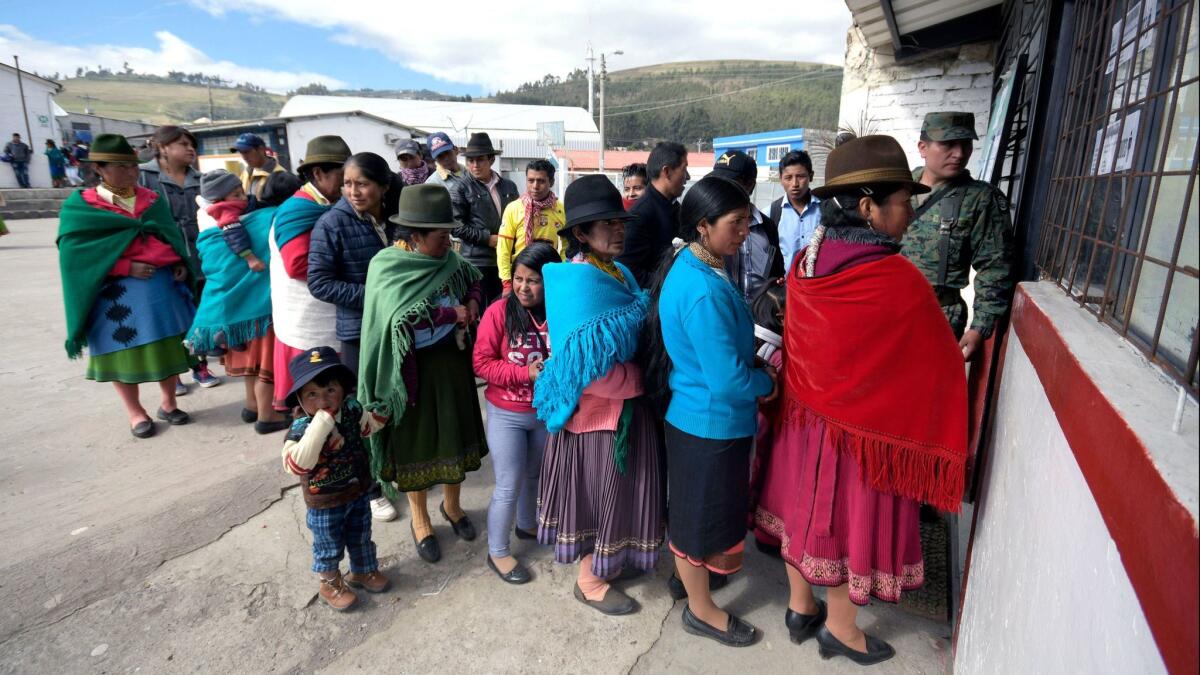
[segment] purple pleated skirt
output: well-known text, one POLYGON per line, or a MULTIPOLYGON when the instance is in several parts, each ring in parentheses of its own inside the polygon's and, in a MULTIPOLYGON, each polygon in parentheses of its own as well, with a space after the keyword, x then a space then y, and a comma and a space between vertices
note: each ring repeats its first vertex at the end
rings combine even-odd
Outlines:
POLYGON ((625 474, 618 472, 613 459, 614 431, 598 431, 576 434, 564 430, 549 437, 543 460, 538 501, 538 537, 540 544, 553 546, 557 562, 567 564, 577 561, 583 556, 593 553, 592 573, 603 578, 611 578, 627 566, 649 571, 656 566, 665 531, 664 510, 664 483, 662 475, 660 439, 655 425, 644 405, 635 404, 625 474))

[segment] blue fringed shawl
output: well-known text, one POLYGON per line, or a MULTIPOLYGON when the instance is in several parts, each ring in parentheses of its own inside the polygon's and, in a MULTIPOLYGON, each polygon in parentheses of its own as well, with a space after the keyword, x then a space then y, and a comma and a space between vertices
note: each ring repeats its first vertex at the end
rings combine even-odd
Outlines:
POLYGON ((639 288, 632 273, 624 265, 616 263, 626 280, 625 285, 589 263, 552 263, 544 266, 542 271, 545 287, 547 326, 552 346, 552 354, 535 383, 533 404, 539 417, 553 434, 559 432, 571 417, 585 388, 604 375, 616 364, 629 361, 635 355, 641 328, 646 316, 649 300, 647 293, 639 288))
MULTIPOLYGON (((270 292, 270 276, 268 271, 256 272, 250 270, 245 260, 231 251, 224 240, 220 229, 215 227, 201 232, 197 240, 197 249, 206 281, 195 317, 186 339, 188 347, 198 354, 209 353, 217 346, 217 336, 223 333, 225 344, 231 347, 240 346, 265 335, 272 322, 272 310, 270 292)), ((241 221, 250 240, 252 252, 266 264, 269 260, 268 238, 275 207, 267 207, 242 215, 241 221)))

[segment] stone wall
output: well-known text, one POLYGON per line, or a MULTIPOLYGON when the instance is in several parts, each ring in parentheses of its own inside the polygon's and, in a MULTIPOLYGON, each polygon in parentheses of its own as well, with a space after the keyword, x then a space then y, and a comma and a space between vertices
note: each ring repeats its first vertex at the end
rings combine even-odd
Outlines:
POLYGON ((839 124, 858 133, 880 133, 892 135, 904 146, 914 167, 922 164, 916 145, 924 115, 929 112, 951 110, 975 113, 977 134, 982 138, 986 133, 991 105, 994 51, 994 43, 978 43, 942 50, 917 58, 896 62, 890 48, 870 49, 857 25, 848 32, 839 117, 839 124))

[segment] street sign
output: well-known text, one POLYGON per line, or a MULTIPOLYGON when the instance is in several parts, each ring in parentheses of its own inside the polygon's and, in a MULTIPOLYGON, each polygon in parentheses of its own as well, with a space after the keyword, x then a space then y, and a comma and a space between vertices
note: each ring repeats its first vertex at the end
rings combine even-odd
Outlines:
POLYGON ((565 146, 565 124, 561 121, 554 122, 541 122, 537 123, 537 136, 539 144, 554 147, 561 147, 565 146))

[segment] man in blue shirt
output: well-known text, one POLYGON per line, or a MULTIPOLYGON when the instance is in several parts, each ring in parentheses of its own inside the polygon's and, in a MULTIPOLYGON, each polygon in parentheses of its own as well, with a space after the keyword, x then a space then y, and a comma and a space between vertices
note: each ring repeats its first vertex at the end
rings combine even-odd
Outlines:
POLYGON ((807 245, 820 220, 819 201, 810 191, 809 185, 813 175, 812 163, 808 154, 802 150, 788 152, 781 158, 779 168, 781 181, 786 195, 771 203, 770 218, 778 224, 779 242, 786 268, 790 270, 793 257, 807 245))

